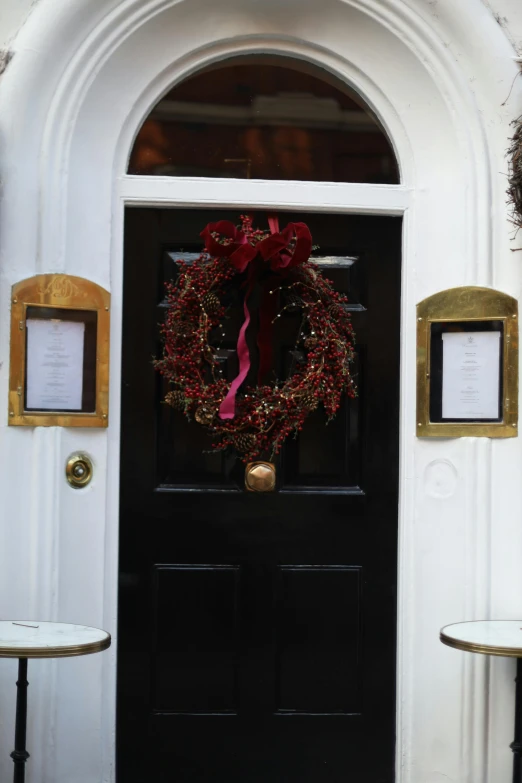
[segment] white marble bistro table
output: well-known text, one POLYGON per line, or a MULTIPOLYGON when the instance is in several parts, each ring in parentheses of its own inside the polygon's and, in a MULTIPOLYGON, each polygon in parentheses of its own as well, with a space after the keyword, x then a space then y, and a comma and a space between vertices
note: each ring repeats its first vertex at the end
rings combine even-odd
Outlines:
POLYGON ((18 658, 18 671, 15 734, 15 750, 11 753, 14 763, 14 783, 25 783, 25 765, 29 755, 26 748, 27 700, 27 670, 29 658, 54 658, 84 655, 100 652, 108 648, 111 643, 111 636, 105 631, 81 625, 49 622, 21 621, 0 621, 0 657, 18 658))
POLYGON ((440 632, 440 639, 444 644, 462 651, 498 656, 511 657, 517 658, 516 692, 515 699, 515 737, 510 746, 514 754, 513 773, 513 783, 522 783, 522 620, 510 621, 494 620, 490 621, 470 621, 444 626, 440 632))

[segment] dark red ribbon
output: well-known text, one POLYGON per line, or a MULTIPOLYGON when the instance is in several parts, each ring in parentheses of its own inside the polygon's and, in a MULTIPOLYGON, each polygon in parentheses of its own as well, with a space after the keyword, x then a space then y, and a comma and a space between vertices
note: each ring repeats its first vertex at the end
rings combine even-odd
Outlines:
POLYGON ((215 223, 211 223, 207 225, 200 235, 205 241, 205 246, 208 253, 215 257, 228 257, 233 265, 239 272, 243 272, 257 254, 256 248, 251 245, 243 232, 235 227, 231 222, 222 220, 215 223))
POLYGON ((278 225, 278 220, 276 216, 270 216, 269 223, 272 234, 257 245, 257 250, 265 261, 269 261, 272 269, 275 271, 280 269, 291 268, 307 261, 311 255, 312 247, 312 238, 306 223, 289 223, 280 233, 278 225))
MULTIPOLYGON (((289 269, 305 262, 309 259, 312 248, 312 237, 305 223, 290 223, 280 232, 277 215, 269 215, 268 220, 271 234, 254 246, 249 243, 246 235, 229 221, 220 221, 208 224, 201 234, 205 242, 205 248, 210 255, 220 257, 228 257, 235 268, 241 272, 249 268, 248 284, 244 299, 244 312, 245 318, 238 337, 237 352, 239 360, 239 371, 219 409, 220 419, 233 419, 235 415, 235 404, 237 391, 246 378, 250 368, 250 357, 246 337, 246 333, 250 320, 248 301, 256 280, 256 267, 251 263, 258 254, 269 264, 271 269, 281 275, 289 269)), ((270 276, 264 283, 260 308, 260 321, 257 343, 260 354, 258 384, 272 367, 272 342, 273 324, 277 303, 277 295, 270 293, 270 288, 275 282, 275 276, 270 276)))

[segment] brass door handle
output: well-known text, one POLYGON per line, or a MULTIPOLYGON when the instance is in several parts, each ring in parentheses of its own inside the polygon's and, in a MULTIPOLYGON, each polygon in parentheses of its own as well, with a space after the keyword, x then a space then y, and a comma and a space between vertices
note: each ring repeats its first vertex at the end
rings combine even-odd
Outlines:
POLYGON ((254 492, 270 492, 274 491, 276 483, 276 476, 275 465, 270 462, 257 462, 248 463, 245 470, 245 487, 247 491, 254 492))

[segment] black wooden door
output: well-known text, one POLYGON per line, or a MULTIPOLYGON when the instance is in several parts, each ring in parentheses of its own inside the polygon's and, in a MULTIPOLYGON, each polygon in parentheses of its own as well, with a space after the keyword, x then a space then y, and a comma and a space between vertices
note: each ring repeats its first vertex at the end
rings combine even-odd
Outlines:
MULTIPOLYGON (((327 276, 349 294, 357 340, 359 397, 346 405, 328 427, 319 410, 310 417, 298 440, 289 442, 278 464, 278 492, 254 495, 243 491, 244 471, 242 463, 205 452, 210 444, 202 428, 161 403, 162 386, 151 360, 160 350, 158 325, 163 316, 163 281, 174 277, 176 251, 200 249, 199 230, 216 217, 216 211, 139 209, 126 211, 122 405, 120 595, 118 659, 117 769, 119 783, 233 783, 324 783, 331 781, 390 783, 394 780, 395 716, 396 577, 399 381, 400 222, 397 218, 329 215, 280 215, 281 221, 306 219, 322 255, 334 257, 327 276)), ((233 363, 234 337, 231 331, 223 355, 233 363)), ((219 216, 237 221, 237 215, 224 211, 219 216)))

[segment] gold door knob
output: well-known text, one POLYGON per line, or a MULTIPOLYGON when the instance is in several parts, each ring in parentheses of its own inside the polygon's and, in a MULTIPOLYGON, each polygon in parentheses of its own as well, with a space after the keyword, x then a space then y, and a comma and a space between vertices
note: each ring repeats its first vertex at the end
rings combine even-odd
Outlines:
POLYGON ((85 454, 77 453, 70 456, 66 465, 66 477, 69 484, 74 488, 81 488, 87 486, 91 480, 93 473, 93 465, 91 459, 85 454))
POLYGON ((270 492, 274 491, 276 483, 276 474, 274 464, 267 462, 253 462, 246 465, 245 474, 245 486, 247 491, 256 492, 270 492))

